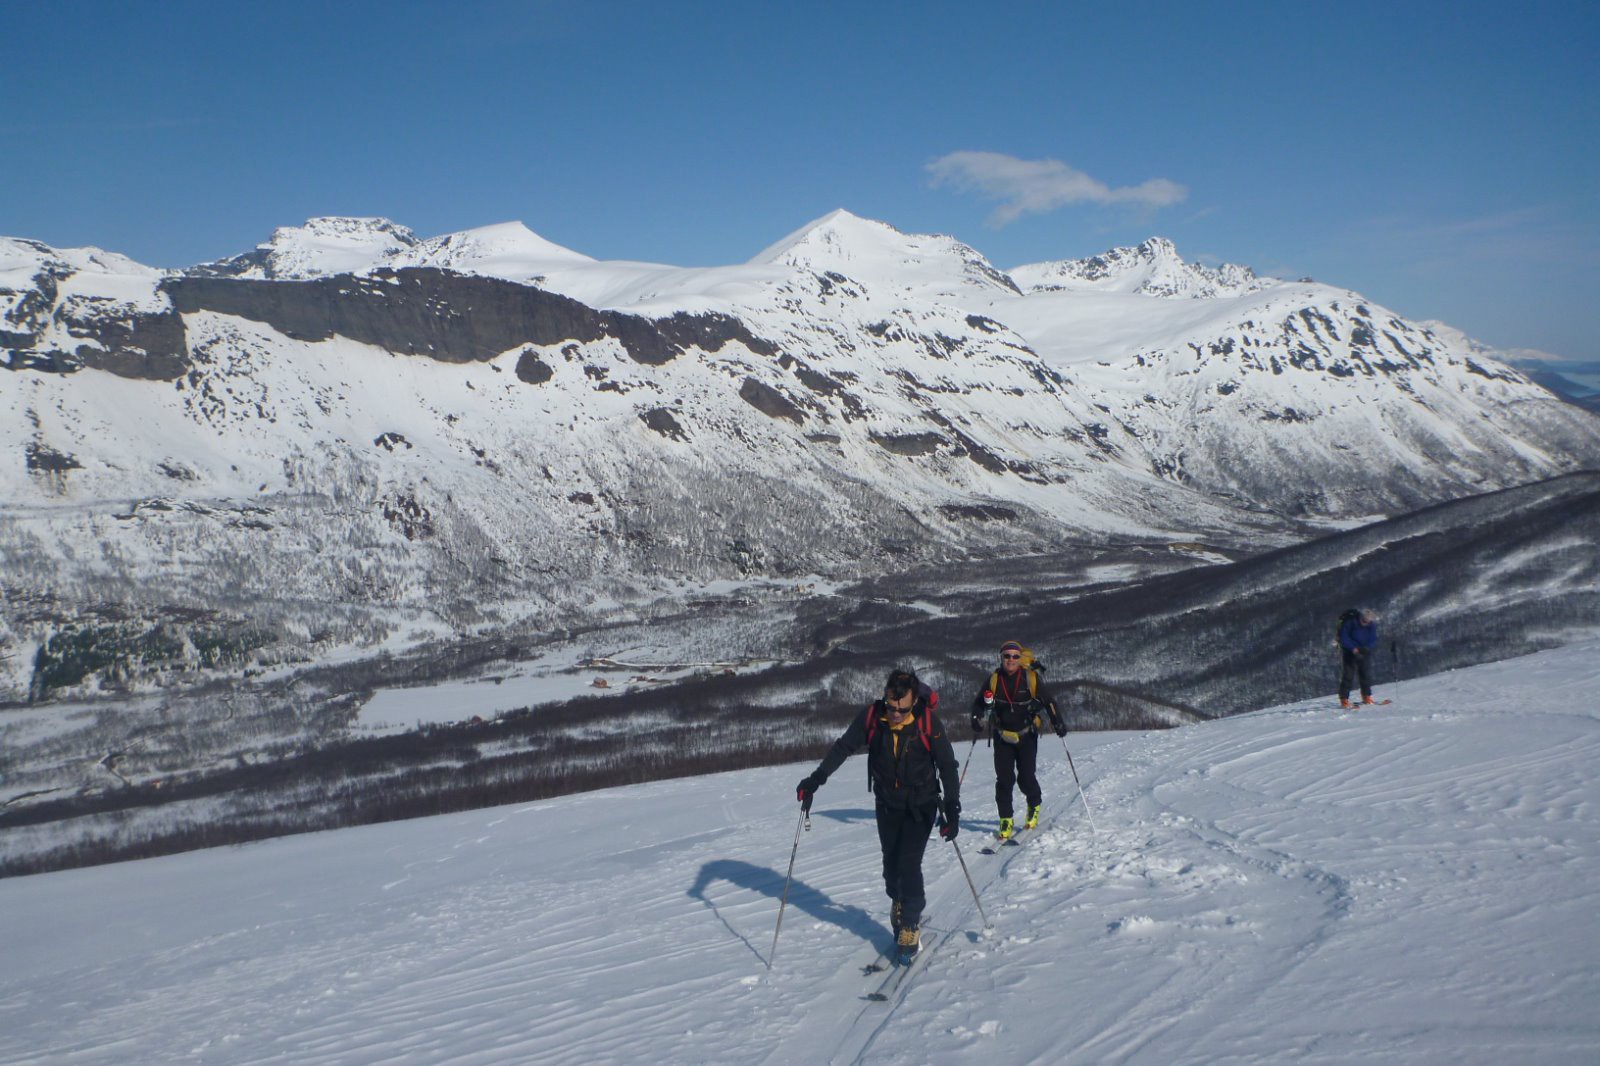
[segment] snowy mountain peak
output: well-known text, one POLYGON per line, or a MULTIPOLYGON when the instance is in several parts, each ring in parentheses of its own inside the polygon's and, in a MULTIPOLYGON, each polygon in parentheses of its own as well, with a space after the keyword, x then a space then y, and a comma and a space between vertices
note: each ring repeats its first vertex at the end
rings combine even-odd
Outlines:
POLYGON ((781 239, 750 260, 749 266, 786 265, 819 273, 836 272, 882 288, 896 287, 926 295, 949 295, 974 288, 1020 293, 1014 282, 971 247, 949 236, 908 234, 884 222, 863 218, 840 208, 781 239))
POLYGON ((421 243, 410 229, 384 218, 327 216, 309 219, 303 226, 277 228, 270 240, 257 246, 252 252, 193 268, 189 273, 204 276, 222 276, 274 280, 305 280, 322 276, 358 271, 421 243))
POLYGON ((799 228, 760 252, 748 262, 753 265, 784 263, 793 264, 832 252, 845 259, 851 258, 852 249, 890 245, 904 240, 906 235, 889 224, 866 219, 840 208, 799 228))
POLYGON ((435 237, 395 251, 385 256, 383 266, 426 266, 466 273, 487 275, 522 281, 537 277, 552 268, 594 263, 594 259, 543 238, 518 220, 435 237))
POLYGON ((1121 247, 1084 259, 1045 262, 1017 267, 1010 274, 1026 291, 1085 291, 1127 293, 1160 297, 1201 298, 1238 295, 1261 290, 1277 284, 1276 280, 1259 278, 1249 267, 1227 263, 1214 268, 1183 261, 1171 240, 1153 236, 1133 248, 1121 247))
POLYGON ((35 274, 51 269, 69 273, 83 272, 91 274, 132 276, 144 278, 157 278, 163 272, 139 263, 123 255, 94 247, 58 249, 39 241, 22 238, 0 237, 0 287, 8 287, 12 281, 22 286, 30 285, 35 274))

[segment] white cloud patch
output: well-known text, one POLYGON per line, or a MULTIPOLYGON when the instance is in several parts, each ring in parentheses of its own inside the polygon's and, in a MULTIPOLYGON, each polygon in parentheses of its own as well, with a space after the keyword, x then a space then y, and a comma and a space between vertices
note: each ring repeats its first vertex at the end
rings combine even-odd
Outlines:
POLYGON ((1133 186, 1114 188, 1058 160, 1026 160, 999 153, 958 150, 935 160, 927 166, 935 186, 950 185, 962 191, 975 191, 986 198, 1003 201, 990 217, 991 225, 1003 226, 1028 213, 1045 213, 1070 204, 1085 202, 1106 205, 1128 204, 1149 209, 1169 206, 1185 200, 1189 191, 1183 186, 1161 177, 1133 186))

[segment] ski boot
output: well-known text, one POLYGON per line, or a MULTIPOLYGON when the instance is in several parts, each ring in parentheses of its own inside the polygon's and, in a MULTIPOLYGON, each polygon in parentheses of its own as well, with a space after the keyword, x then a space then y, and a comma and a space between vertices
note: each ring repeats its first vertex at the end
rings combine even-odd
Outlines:
POLYGON ((1000 818, 999 827, 995 837, 1001 840, 1005 840, 1011 838, 1014 834, 1014 823, 1012 818, 1008 817, 1000 818))
POLYGON ((1351 701, 1347 698, 1341 697, 1340 704, 1341 709, 1351 709, 1352 707, 1351 701))
POLYGON ((920 931, 918 925, 909 925, 901 927, 897 934, 896 941, 899 956, 902 962, 907 961, 916 955, 920 948, 920 931))
POLYGON ((1027 818, 1024 824, 1024 828, 1029 829, 1036 829, 1039 823, 1040 811, 1040 805, 1030 805, 1028 808, 1027 818))
POLYGON ((1376 700, 1370 695, 1364 695, 1361 701, 1363 705, 1375 705, 1376 700))

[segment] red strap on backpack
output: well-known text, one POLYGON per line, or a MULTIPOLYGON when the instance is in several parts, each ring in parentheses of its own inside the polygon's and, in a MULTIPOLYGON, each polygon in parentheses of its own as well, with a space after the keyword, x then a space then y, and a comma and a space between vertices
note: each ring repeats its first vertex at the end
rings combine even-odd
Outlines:
MULTIPOLYGON (((923 714, 917 719, 917 733, 927 751, 931 752, 931 724, 932 708, 937 699, 936 692, 924 704, 923 714)), ((867 742, 869 748, 876 734, 880 715, 875 712, 882 702, 876 701, 867 707, 865 723, 867 742)))

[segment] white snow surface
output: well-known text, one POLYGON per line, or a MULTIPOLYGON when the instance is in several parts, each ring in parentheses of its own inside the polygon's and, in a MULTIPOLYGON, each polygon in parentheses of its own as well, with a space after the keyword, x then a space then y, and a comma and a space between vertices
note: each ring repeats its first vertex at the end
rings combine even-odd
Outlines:
POLYGON ((1041 747, 1046 824, 1019 848, 977 853, 994 816, 988 753, 972 758, 960 846, 993 929, 986 931, 951 847, 929 844, 929 954, 887 1003, 866 1000, 882 979, 861 974, 887 935, 875 832, 859 760, 851 760, 820 792, 809 832, 799 832, 793 787, 809 766, 744 771, 0 882, 0 1063, 691 1063, 1418 1063, 1594 1063, 1600 1049, 1600 788, 1592 771, 1600 754, 1600 643, 1590 643, 1382 688, 1394 705, 1343 713, 1321 699, 1166 732, 1073 735, 1070 742, 1094 818, 1089 822, 1056 739, 1041 747), (790 853, 795 869, 775 956, 773 938, 790 853))

